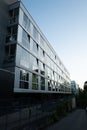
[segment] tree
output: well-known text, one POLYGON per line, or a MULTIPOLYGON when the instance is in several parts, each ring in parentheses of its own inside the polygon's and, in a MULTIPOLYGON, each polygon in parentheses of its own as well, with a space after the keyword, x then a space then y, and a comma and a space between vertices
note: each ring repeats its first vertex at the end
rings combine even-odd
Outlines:
POLYGON ((84 84, 84 92, 86 90, 87 92, 87 81, 85 81, 84 84))

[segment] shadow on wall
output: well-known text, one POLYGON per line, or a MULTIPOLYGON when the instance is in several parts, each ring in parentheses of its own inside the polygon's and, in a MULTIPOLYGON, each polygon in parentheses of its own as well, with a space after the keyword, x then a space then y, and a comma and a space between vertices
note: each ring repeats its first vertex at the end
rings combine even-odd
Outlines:
POLYGON ((3 98, 7 97, 11 95, 13 91, 14 79, 14 74, 9 72, 9 71, 4 70, 0 70, 0 99, 2 97, 3 98))

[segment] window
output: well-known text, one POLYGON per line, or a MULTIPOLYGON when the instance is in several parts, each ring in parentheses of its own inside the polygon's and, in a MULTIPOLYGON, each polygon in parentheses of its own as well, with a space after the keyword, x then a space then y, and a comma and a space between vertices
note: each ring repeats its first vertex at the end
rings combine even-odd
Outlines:
POLYGON ((45 54, 44 49, 43 51, 40 47, 40 57, 42 61, 43 61, 45 57, 45 54))
POLYGON ((29 68, 29 66, 30 54, 26 51, 23 49, 22 48, 21 53, 20 65, 25 66, 23 67, 29 68))
POLYGON ((50 68, 51 62, 50 58, 46 55, 46 63, 50 68))
POLYGON ((9 62, 13 61, 15 57, 16 45, 14 43, 13 45, 9 45, 5 47, 5 62, 9 62))
POLYGON ((23 24, 24 28, 28 31, 30 31, 30 21, 25 13, 24 12, 23 19, 23 24))
POLYGON ((54 71, 51 70, 51 79, 54 80, 54 71))
POLYGON ((48 80, 48 90, 51 91, 51 80, 48 80))
POLYGON ((50 68, 47 68, 47 78, 51 79, 51 72, 50 68))
POLYGON ((51 81, 52 86, 52 90, 55 91, 55 82, 53 81, 51 81))
POLYGON ((22 42, 23 46, 27 48, 28 49, 30 49, 30 35, 23 30, 22 35, 22 42))
POLYGON ((13 24, 18 21, 19 9, 20 8, 17 8, 10 10, 9 13, 10 21, 9 19, 10 24, 13 24))
POLYGON ((41 35, 40 40, 40 45, 41 43, 42 47, 45 47, 45 42, 43 38, 42 37, 41 35))
POLYGON ((17 39, 17 28, 19 27, 15 26, 12 26, 7 28, 7 32, 6 43, 13 41, 16 41, 17 39))
POLYGON ((33 42, 33 52, 37 54, 38 54, 38 45, 34 40, 33 42))
POLYGON ((20 88, 27 89, 28 89, 29 83, 29 73, 27 71, 23 70, 21 70, 20 73, 20 88))
POLYGON ((40 82, 41 90, 45 90, 45 78, 44 77, 40 77, 40 82))
POLYGON ((32 89, 37 90, 38 90, 38 75, 34 74, 32 74, 32 89))
POLYGON ((45 75, 45 64, 41 62, 40 63, 40 74, 45 75))
POLYGON ((58 79, 58 77, 56 73, 54 73, 55 75, 55 81, 59 80, 58 79))
POLYGON ((38 41, 38 32, 35 26, 33 26, 33 35, 35 40, 38 41))
POLYGON ((32 56, 32 67, 33 71, 38 72, 38 66, 39 62, 38 64, 38 59, 32 56))

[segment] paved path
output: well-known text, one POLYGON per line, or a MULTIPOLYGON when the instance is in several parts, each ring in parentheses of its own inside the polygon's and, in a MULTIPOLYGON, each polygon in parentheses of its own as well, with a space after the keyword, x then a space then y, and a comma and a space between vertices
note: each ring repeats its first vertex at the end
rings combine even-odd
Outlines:
POLYGON ((87 112, 86 114, 85 110, 79 109, 75 111, 68 115, 68 116, 64 118, 60 121, 59 122, 52 125, 45 129, 46 130, 87 130, 87 112))

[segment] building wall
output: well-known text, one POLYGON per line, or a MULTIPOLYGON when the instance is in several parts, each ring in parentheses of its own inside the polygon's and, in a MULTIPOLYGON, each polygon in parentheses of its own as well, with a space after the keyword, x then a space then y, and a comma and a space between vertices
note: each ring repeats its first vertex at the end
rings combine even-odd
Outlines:
POLYGON ((22 3, 18 2, 11 5, 9 5, 9 13, 8 22, 9 20, 6 37, 5 54, 5 59, 4 67, 11 71, 15 71, 14 91, 15 93, 20 92, 24 93, 35 92, 39 92, 43 93, 47 92, 54 93, 70 93, 70 75, 66 68, 63 64, 59 57, 58 57, 56 53, 40 29, 31 16, 23 5, 22 3))
POLYGON ((8 10, 6 3, 2 0, 0 0, 0 68, 2 68, 2 65, 4 57, 4 49, 5 41, 6 31, 7 23, 6 20, 7 22, 7 18, 8 12, 7 14, 8 10))
POLYGON ((18 33, 17 42, 18 40, 17 49, 16 67, 15 86, 14 91, 17 92, 58 92, 62 93, 66 91, 66 92, 70 92, 69 84, 70 82, 69 72, 67 70, 57 55, 50 44, 41 31, 33 19, 22 4, 20 4, 19 17, 18 33), (28 79, 23 79, 19 78, 22 77, 19 75, 26 75, 28 79), (25 88, 23 84, 27 84, 25 88))

